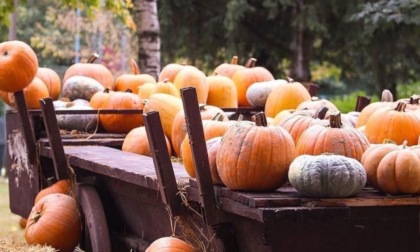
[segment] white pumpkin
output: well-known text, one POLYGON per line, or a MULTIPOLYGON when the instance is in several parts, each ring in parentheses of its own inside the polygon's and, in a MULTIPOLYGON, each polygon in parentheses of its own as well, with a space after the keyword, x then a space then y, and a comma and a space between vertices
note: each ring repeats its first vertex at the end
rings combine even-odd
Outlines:
POLYGON ((97 92, 104 90, 104 87, 96 80, 92 78, 83 76, 72 76, 63 83, 62 94, 62 98, 67 98, 71 101, 75 100, 80 98, 85 100, 90 101, 91 97, 97 92))
POLYGON ((246 95, 246 97, 251 106, 256 107, 264 107, 267 99, 272 90, 276 87, 283 83, 283 84, 288 82, 287 81, 282 79, 276 79, 278 80, 260 82, 256 82, 251 85, 250 86, 247 90, 246 95))
MULTIPOLYGON (((96 129, 99 123, 97 114, 56 114, 58 126, 62 129, 71 130, 75 130, 79 131, 88 132, 92 131, 96 129)), ((93 110, 93 108, 88 105, 77 104, 67 107, 56 108, 56 111, 61 110, 93 110)))

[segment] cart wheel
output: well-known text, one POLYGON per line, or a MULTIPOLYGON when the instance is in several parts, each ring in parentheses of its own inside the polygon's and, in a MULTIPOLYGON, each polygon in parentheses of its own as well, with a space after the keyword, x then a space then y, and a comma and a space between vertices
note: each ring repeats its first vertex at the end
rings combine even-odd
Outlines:
POLYGON ((108 227, 105 214, 103 208, 101 201, 98 194, 96 190, 92 185, 84 184, 78 184, 79 197, 79 201, 84 219, 84 229, 81 245, 85 251, 100 252, 106 252, 111 251, 111 244, 110 240, 108 227))

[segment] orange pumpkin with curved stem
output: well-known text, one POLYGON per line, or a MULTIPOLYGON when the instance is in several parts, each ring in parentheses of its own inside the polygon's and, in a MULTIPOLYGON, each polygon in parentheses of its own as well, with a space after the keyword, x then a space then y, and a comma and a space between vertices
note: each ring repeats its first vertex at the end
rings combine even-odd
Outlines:
POLYGON ((21 91, 30 84, 36 75, 38 67, 38 59, 34 51, 29 45, 24 42, 15 40, 16 41, 7 41, 0 43, 0 90, 7 92, 12 92, 21 91))
POLYGON ((137 92, 138 91, 138 87, 144 84, 145 83, 156 83, 156 81, 154 77, 148 74, 141 74, 138 66, 136 62, 132 58, 131 63, 132 74, 123 74, 117 77, 115 81, 115 88, 114 86, 115 91, 125 91, 129 89, 133 92, 137 92))
POLYGON ((94 53, 88 59, 86 63, 82 63, 82 62, 71 65, 66 71, 63 78, 62 83, 65 83, 67 79, 73 76, 83 76, 92 78, 98 81, 103 87, 107 88, 114 89, 114 78, 110 70, 105 66, 101 64, 95 62, 99 56, 98 54, 94 53))
POLYGON ((238 58, 237 56, 233 56, 230 63, 223 63, 217 66, 214 70, 212 75, 225 76, 229 78, 233 78, 232 77, 236 71, 245 68, 243 65, 239 65, 238 62, 238 58))
MULTIPOLYGON (((254 83, 274 80, 274 76, 264 67, 255 67, 256 62, 256 58, 250 58, 245 65, 244 69, 237 70, 232 77, 232 79, 237 87, 238 103, 238 107, 249 107, 252 105, 248 101, 246 97, 246 93, 248 88, 254 83)), ((274 117, 274 115, 266 115, 270 116, 274 117)))
POLYGON ((53 69, 44 67, 39 67, 36 76, 42 80, 44 82, 48 89, 50 97, 54 100, 56 100, 59 98, 62 86, 61 85, 61 81, 59 75, 53 69))

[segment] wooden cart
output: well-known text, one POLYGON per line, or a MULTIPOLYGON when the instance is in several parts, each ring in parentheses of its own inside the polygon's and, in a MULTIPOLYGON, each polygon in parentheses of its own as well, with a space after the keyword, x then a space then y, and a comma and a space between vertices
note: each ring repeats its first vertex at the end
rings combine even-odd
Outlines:
MULTIPOLYGON (((154 239, 175 234, 184 238, 204 251, 420 251, 419 224, 420 204, 419 197, 415 195, 390 196, 368 187, 354 197, 342 199, 317 199, 304 197, 288 184, 271 193, 257 193, 233 191, 225 187, 212 185, 196 94, 193 88, 182 89, 187 126, 196 166, 197 179, 190 179, 181 163, 171 161, 166 146, 158 112, 144 113, 144 119, 153 153, 153 158, 120 151, 124 135, 99 133, 89 138, 81 136, 60 134, 51 100, 42 100, 43 107, 41 111, 26 111, 23 94, 17 93, 18 110, 7 112, 8 159, 11 212, 27 217, 32 207, 34 198, 39 190, 55 180, 69 177, 68 166, 72 169, 77 182, 77 197, 84 220, 84 234, 80 247, 87 251, 143 251, 154 239)), ((113 113, 124 111, 107 111, 113 113)))

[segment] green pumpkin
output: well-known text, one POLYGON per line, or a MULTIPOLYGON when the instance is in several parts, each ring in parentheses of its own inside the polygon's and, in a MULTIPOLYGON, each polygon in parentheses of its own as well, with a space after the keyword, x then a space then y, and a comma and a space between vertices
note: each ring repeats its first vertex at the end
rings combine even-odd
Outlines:
POLYGON ((352 196, 360 192, 364 187, 367 179, 365 170, 361 163, 355 159, 346 157, 341 155, 324 154, 315 156, 309 155, 302 155, 297 157, 290 165, 288 175, 290 184, 305 196, 314 197, 337 198, 342 198, 352 196))
POLYGON ((83 76, 72 76, 64 82, 62 90, 62 98, 67 98, 71 101, 78 99, 84 99, 90 101, 91 97, 97 92, 103 91, 104 87, 96 80, 92 78, 83 76))

